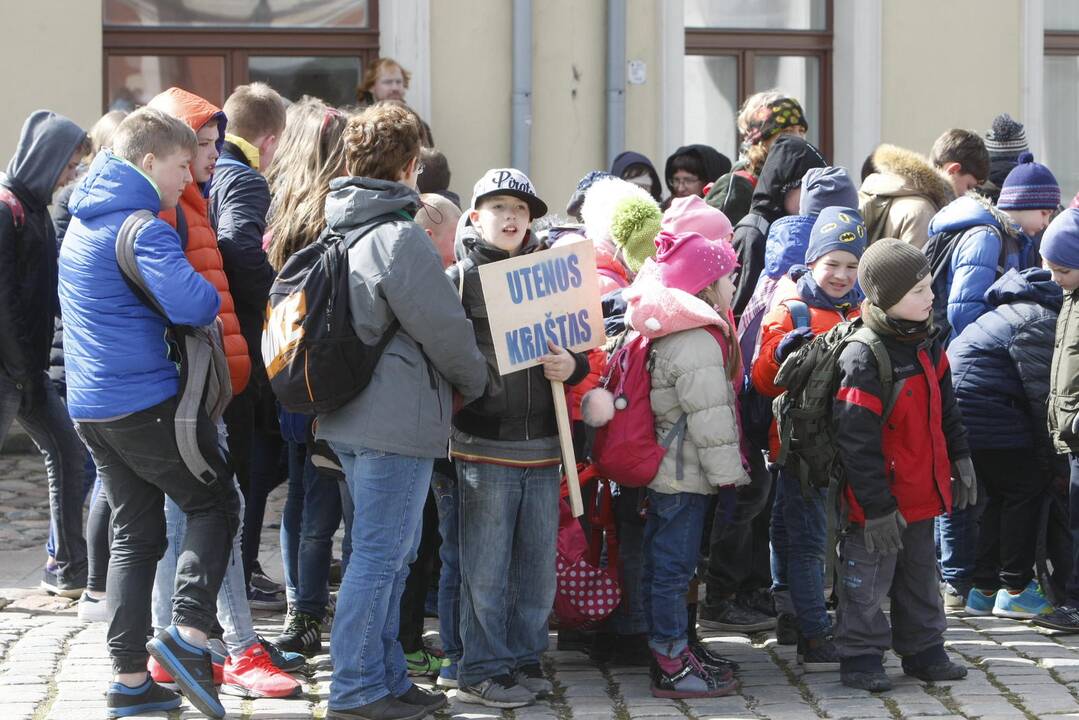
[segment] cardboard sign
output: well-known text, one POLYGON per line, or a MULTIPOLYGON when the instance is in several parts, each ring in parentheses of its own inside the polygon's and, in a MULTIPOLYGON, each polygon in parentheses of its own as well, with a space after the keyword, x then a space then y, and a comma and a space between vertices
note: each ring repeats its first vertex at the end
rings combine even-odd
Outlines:
POLYGON ((479 271, 500 374, 505 375, 540 364, 538 358, 549 353, 547 340, 573 351, 583 351, 603 345, 605 338, 594 248, 591 242, 583 240, 552 249, 480 266, 479 271))

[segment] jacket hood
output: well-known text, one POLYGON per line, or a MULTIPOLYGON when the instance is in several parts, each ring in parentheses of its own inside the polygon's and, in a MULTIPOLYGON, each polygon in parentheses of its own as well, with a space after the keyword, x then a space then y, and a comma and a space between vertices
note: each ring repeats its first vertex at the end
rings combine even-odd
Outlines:
POLYGON ((627 305, 625 319, 627 323, 645 337, 652 339, 663 337, 685 330, 712 325, 721 325, 723 321, 717 312, 703 300, 680 289, 667 287, 651 278, 636 281, 621 293, 627 305))
POLYGON ((705 176, 702 180, 705 185, 715 181, 721 176, 731 171, 732 164, 730 160, 711 146, 700 144, 695 144, 680 147, 666 159, 664 177, 669 191, 673 192, 672 179, 674 171, 672 167, 674 159, 682 155, 693 155, 698 158, 704 170, 705 176))
POLYGON ((7 179, 25 200, 44 207, 49 204, 57 184, 72 155, 86 139, 86 134, 77 124, 63 116, 48 110, 39 110, 32 113, 24 122, 16 150, 6 169, 7 179))
MULTIPOLYGON (((215 121, 218 129, 216 148, 220 156, 224 143, 227 119, 222 110, 203 98, 180 88, 172 87, 154 97, 147 105, 183 121, 196 133, 211 121, 215 121)), ((199 187, 203 196, 208 197, 211 180, 199 187)))
POLYGON ((647 157, 642 154, 631 151, 625 151, 617 156, 612 163, 610 173, 617 177, 621 177, 627 168, 633 165, 638 164, 646 166, 654 188, 656 192, 651 194, 658 203, 662 200, 662 185, 658 173, 653 164, 647 157))
POLYGON ((1018 238, 1023 237, 1020 226, 1013 220, 997 208, 986 198, 974 192, 969 192, 964 196, 953 201, 936 213, 930 221, 929 230, 930 236, 943 232, 954 232, 980 225, 989 225, 995 227, 1009 237, 1018 238))
POLYGON ((160 199, 157 190, 146 176, 133 165, 114 155, 106 149, 98 153, 85 176, 76 186, 69 201, 69 207, 73 216, 85 221, 104 214, 116 212, 129 212, 140 209, 147 209, 156 215, 161 211, 160 199))
POLYGON ((764 273, 775 280, 782 277, 794 266, 804 263, 810 235, 816 217, 809 215, 794 215, 780 218, 770 225, 766 242, 764 273))
POLYGON ((325 208, 328 227, 342 235, 380 215, 391 213, 400 210, 410 211, 419 206, 419 196, 416 191, 399 182, 362 177, 346 177, 333 179, 330 183, 330 192, 326 200, 325 208))
POLYGON ((1058 314, 1063 304, 1064 293, 1060 286, 1052 281, 1050 271, 1040 268, 1030 268, 1020 272, 1015 269, 1011 269, 998 279, 986 293, 986 301, 994 307, 1018 302, 1034 302, 1058 314))
POLYGON ((917 195, 925 197, 939 209, 954 199, 954 192, 950 184, 942 177, 925 157, 915 152, 889 144, 883 144, 872 154, 872 163, 877 170, 864 180, 861 188, 862 192, 873 195, 895 197, 917 195))
POLYGON ((825 167, 827 163, 818 149, 803 139, 793 135, 781 135, 772 146, 762 170, 752 198, 752 211, 771 222, 788 214, 785 209, 785 195, 788 190, 798 186, 809 169, 814 168, 825 167))
POLYGON ((857 189, 845 169, 841 167, 828 166, 821 168, 810 168, 804 176, 800 200, 799 214, 815 216, 825 208, 834 206, 850 208, 858 208, 858 196, 857 189))

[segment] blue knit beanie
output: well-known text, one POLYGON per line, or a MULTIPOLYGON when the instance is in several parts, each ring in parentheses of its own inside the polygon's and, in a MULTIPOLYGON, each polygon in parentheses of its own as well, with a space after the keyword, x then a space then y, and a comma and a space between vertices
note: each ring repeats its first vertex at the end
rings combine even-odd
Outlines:
POLYGON ((859 201, 857 190, 846 170, 841 167, 830 166, 808 170, 803 178, 801 187, 799 215, 816 215, 824 208, 834 206, 853 208, 858 207, 859 201))
POLYGON ((1020 153, 1016 167, 1011 170, 1002 186, 997 207, 1003 210, 1043 209, 1054 209, 1060 204, 1061 190, 1055 177, 1047 166, 1034 162, 1031 152, 1020 153))
POLYGON ((1043 258, 1059 267, 1079 269, 1079 209, 1069 208, 1061 212, 1049 225, 1042 237, 1040 252, 1043 258))
POLYGON ((863 219, 857 209, 833 206, 821 210, 812 228, 806 253, 806 263, 811 264, 827 253, 838 250, 846 251, 860 259, 866 248, 866 230, 863 219))

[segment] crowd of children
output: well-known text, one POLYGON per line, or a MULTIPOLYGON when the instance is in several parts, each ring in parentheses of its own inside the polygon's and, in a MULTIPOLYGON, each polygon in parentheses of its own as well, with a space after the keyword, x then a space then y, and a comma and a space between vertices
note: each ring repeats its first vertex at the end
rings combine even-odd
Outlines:
MULTIPOLYGON (((944 650, 945 610, 1023 619, 1052 630, 1079 633, 1079 487, 1079 208, 1062 209, 1058 181, 1026 151, 1022 124, 1001 115, 983 137, 963 129, 944 132, 928 155, 882 144, 865 160, 859 183, 810 144, 801 104, 775 90, 751 96, 737 117, 742 154, 736 164, 706 144, 680 147, 659 172, 644 154, 627 152, 581 180, 560 216, 519 169, 494 168, 477 180, 467 206, 449 189, 450 172, 425 123, 395 95, 340 110, 310 96, 288 103, 266 84, 239 86, 222 106, 175 87, 130 114, 108 113, 88 134, 52 111, 31 114, 0 187, 0 437, 17 417, 46 457, 52 524, 43 588, 79 600, 80 618, 105 622, 114 676, 106 697, 111 718, 179 707, 182 695, 209 718, 225 716, 219 693, 287 699, 302 692, 295 673, 329 641, 333 670, 327 717, 415 720, 444 706, 448 687, 465 703, 521 708, 554 691, 541 662, 554 623, 560 647, 586 650, 596 663, 648 665, 656 697, 713 697, 738 692, 737 664, 710 651, 697 631, 774 632, 806 672, 838 671, 843 684, 873 692, 891 689, 882 656, 893 649, 907 674, 930 682, 966 676, 944 650), (574 242, 593 244, 608 342, 582 353, 550 343, 536 367, 500 375, 480 266, 574 242), (551 382, 566 384, 576 453, 602 467, 597 436, 641 417, 658 462, 644 484, 582 470, 587 511, 580 522, 559 511, 563 460, 551 382), (281 395, 280 377, 305 342, 306 315, 343 319, 353 349, 309 360, 353 385, 304 413, 281 395), (563 532, 592 530, 591 562, 618 588, 617 608, 585 626, 557 612, 563 532), (1046 503, 1066 494, 1073 542, 1056 552, 1055 573, 1039 572, 1046 503), (258 562, 268 493, 288 483, 280 525, 282 586, 258 562), (320 267, 335 285, 333 307, 312 307, 277 286, 317 280, 320 267), (281 634, 263 639, 252 627, 252 609, 287 610, 281 634), (439 617, 440 650, 423 642, 425 605, 439 617), (333 558, 333 536, 344 522, 342 558, 333 558), (638 377, 637 396, 611 379, 638 377)), ((386 83, 407 86, 408 74, 388 60, 386 83)))

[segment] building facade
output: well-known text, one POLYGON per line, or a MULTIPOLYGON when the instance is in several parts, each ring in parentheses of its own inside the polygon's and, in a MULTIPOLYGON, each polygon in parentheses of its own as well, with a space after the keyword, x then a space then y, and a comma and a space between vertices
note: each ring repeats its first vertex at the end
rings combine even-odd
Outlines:
POLYGON ((1065 195, 1079 190, 1079 144, 1072 139, 1079 102, 1079 15, 1069 0, 522 0, 37 0, 7 5, 0 37, 5 105, 0 115, 0 150, 5 158, 12 152, 23 117, 38 107, 54 108, 88 127, 107 107, 137 105, 171 84, 181 84, 219 103, 240 81, 266 80, 293 99, 306 92, 343 105, 351 101, 364 64, 381 55, 393 57, 413 73, 407 99, 430 123, 437 146, 450 158, 454 189, 467 198, 472 182, 488 167, 515 164, 526 170, 553 208, 559 208, 585 171, 605 167, 616 150, 633 149, 650 156, 661 171, 665 156, 681 144, 706 141, 733 158, 736 148, 734 112, 751 92, 775 86, 803 100, 811 126, 810 136, 834 162, 856 170, 875 145, 887 141, 927 153, 934 138, 950 126, 985 132, 996 113, 1007 112, 1026 124, 1031 149, 1058 173, 1065 195))

